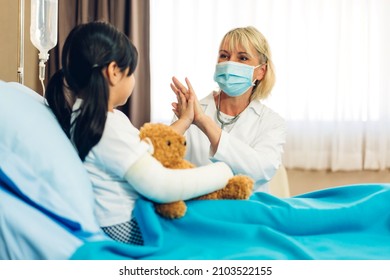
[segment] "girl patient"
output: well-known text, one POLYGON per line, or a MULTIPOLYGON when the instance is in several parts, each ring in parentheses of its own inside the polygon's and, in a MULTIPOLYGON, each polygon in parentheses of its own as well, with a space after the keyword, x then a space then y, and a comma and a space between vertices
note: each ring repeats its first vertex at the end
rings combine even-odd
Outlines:
MULTIPOLYGON (((143 245, 142 234, 132 214, 136 199, 142 196, 159 203, 165 203, 193 198, 223 188, 232 174, 231 170, 225 163, 219 162, 193 169, 179 170, 166 169, 150 154, 153 148, 149 143, 140 140, 138 131, 124 114, 115 108, 126 103, 135 86, 134 74, 138 57, 137 50, 127 37, 110 24, 102 22, 92 22, 76 26, 69 34, 64 44, 62 55, 62 68, 50 79, 46 92, 47 101, 66 135, 70 138, 90 176, 94 188, 95 200, 95 213, 99 223, 105 233, 115 240, 126 243, 143 245)), ((182 116, 171 126, 176 129, 188 126, 194 119, 194 100, 182 97, 182 116)))

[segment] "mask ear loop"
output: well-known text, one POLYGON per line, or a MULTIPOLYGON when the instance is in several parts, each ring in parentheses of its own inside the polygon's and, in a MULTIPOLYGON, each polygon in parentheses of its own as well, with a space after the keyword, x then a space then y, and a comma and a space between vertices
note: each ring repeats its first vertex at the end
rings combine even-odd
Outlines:
MULTIPOLYGON (((265 64, 260 64, 258 65, 253 67, 253 71, 257 68, 265 64)), ((256 86, 256 83, 257 79, 254 79, 252 82, 252 86, 256 86)))
MULTIPOLYGON (((253 69, 255 70, 255 69, 264 65, 267 65, 267 63, 264 63, 260 64, 256 66, 255 65, 253 69)), ((256 83, 257 79, 254 79, 252 82, 252 86, 256 86, 257 84, 256 83)))

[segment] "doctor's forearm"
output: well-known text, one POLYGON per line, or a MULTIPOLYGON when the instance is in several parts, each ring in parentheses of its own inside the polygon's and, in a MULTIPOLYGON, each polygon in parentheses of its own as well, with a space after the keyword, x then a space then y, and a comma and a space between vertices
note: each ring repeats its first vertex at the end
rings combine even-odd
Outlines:
POLYGON ((214 155, 218 148, 218 147, 222 132, 221 128, 208 116, 204 114, 203 114, 201 118, 198 118, 195 124, 208 138, 210 142, 212 154, 214 155))
POLYGON ((224 133, 220 140, 218 149, 213 157, 213 161, 221 161, 227 163, 233 170, 235 174, 245 174, 257 180, 267 178, 271 175, 271 177, 280 164, 281 160, 281 151, 279 145, 262 145, 255 147, 250 146, 249 144, 226 133, 224 133))

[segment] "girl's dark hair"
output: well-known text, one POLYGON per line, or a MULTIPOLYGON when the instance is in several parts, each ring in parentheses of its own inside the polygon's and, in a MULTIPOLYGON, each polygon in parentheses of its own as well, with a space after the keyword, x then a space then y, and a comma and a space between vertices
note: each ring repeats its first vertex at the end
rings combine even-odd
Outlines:
POLYGON ((69 34, 64 44, 62 54, 62 69, 56 72, 49 81, 45 95, 49 105, 67 136, 71 138, 77 149, 80 158, 84 161, 88 153, 100 140, 102 136, 107 116, 109 93, 109 86, 106 78, 101 70, 106 67, 112 62, 116 63, 123 73, 129 68, 128 76, 133 74, 137 65, 138 55, 137 50, 127 37, 110 24, 103 22, 91 22, 76 26, 69 34), (72 106, 77 97, 83 100, 76 119, 71 123, 72 106))

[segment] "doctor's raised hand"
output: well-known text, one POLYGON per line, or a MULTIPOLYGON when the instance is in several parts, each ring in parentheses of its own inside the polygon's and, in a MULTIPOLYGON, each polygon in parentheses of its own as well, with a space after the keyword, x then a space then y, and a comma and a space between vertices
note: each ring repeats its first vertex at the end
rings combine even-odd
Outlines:
POLYGON ((193 121, 186 127, 182 127, 185 129, 180 133, 184 133, 188 129, 191 124, 199 125, 203 122, 201 121, 202 117, 207 117, 203 111, 200 105, 199 101, 191 84, 188 78, 185 78, 185 80, 187 87, 182 84, 175 76, 172 79, 171 87, 172 91, 176 94, 177 102, 172 102, 173 111, 178 119, 183 118, 186 114, 190 114, 191 110, 186 108, 193 108, 193 121))
POLYGON ((255 179, 255 191, 268 191, 268 182, 276 172, 280 165, 286 135, 285 122, 277 113, 263 104, 262 100, 267 98, 270 94, 275 81, 275 75, 270 48, 265 37, 255 27, 245 27, 243 28, 236 28, 226 33, 221 42, 214 74, 214 81, 219 85, 219 90, 211 93, 200 101, 196 97, 194 90, 188 79, 185 80, 186 86, 173 77, 171 87, 177 98, 177 102, 172 103, 174 114, 180 119, 182 108, 183 98, 194 100, 194 116, 192 124, 184 129, 187 140, 187 152, 186 159, 197 165, 203 165, 211 162, 222 161, 228 164, 235 174, 242 174, 247 175, 255 179))

